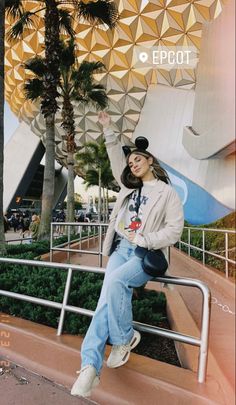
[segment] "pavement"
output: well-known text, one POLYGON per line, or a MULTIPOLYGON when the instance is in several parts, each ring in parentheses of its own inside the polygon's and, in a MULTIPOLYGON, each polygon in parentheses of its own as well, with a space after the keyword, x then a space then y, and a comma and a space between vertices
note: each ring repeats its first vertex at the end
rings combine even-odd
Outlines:
MULTIPOLYGON (((29 243, 29 238, 22 238, 22 236, 21 231, 17 231, 15 232, 12 230, 10 230, 5 233, 5 239, 6 241, 11 243, 12 244, 17 244, 24 243, 22 244, 29 243)), ((56 233, 55 232, 54 236, 61 236, 56 233)))
POLYGON ((0 401, 1 405, 25 405, 29 404, 40 405, 95 405, 96 403, 87 399, 71 396, 68 390, 62 386, 57 384, 42 376, 33 373, 13 363, 5 362, 3 358, 0 358, 0 385, 1 399, 0 401), (7 368, 3 365, 7 363, 7 368))
POLYGON ((27 241, 27 239, 22 238, 21 231, 17 231, 15 232, 12 230, 10 230, 5 233, 5 240, 8 241, 12 241, 11 244, 18 244, 22 242, 23 243, 29 243, 29 241, 27 241))

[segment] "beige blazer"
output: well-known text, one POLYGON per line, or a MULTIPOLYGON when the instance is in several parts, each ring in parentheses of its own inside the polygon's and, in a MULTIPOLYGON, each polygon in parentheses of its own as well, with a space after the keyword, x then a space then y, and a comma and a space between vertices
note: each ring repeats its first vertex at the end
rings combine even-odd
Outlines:
MULTIPOLYGON (((183 207, 178 195, 174 189, 169 185, 159 179, 156 185, 151 192, 146 206, 143 212, 142 221, 142 225, 139 232, 144 236, 148 249, 161 249, 167 258, 167 247, 176 243, 181 236, 184 224, 183 207)), ((112 244, 115 234, 115 224, 118 213, 126 197, 134 191, 134 189, 129 189, 122 185, 120 178, 122 171, 126 164, 125 157, 120 143, 115 135, 107 137, 106 145, 111 165, 113 174, 121 188, 110 218, 110 221, 103 246, 103 255, 110 255, 112 244)))

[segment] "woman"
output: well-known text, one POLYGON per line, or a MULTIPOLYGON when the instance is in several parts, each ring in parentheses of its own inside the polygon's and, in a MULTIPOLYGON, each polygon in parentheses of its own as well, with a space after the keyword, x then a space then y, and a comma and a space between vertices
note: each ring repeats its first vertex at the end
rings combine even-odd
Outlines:
POLYGON ((103 126, 106 139, 106 145, 113 173, 121 188, 111 216, 109 225, 103 247, 103 254, 110 256, 106 270, 102 290, 96 310, 83 342, 81 350, 82 364, 79 375, 71 390, 71 395, 89 396, 92 390, 99 382, 99 374, 102 367, 105 347, 107 341, 112 344, 112 350, 107 362, 107 367, 114 368, 124 365, 128 360, 132 349, 137 346, 141 337, 138 331, 134 331, 132 325, 132 296, 133 288, 141 286, 153 278, 144 272, 141 259, 135 255, 135 247, 139 246, 149 249, 161 249, 167 257, 167 247, 177 242, 182 232, 183 226, 183 212, 182 205, 177 194, 169 184, 168 175, 160 166, 156 158, 142 147, 134 150, 125 157, 124 152, 118 140, 111 129, 109 129, 110 119, 108 113, 102 112, 99 115, 99 121, 103 126))
POLYGON ((40 220, 39 215, 38 217, 35 213, 33 216, 32 214, 32 221, 29 226, 29 229, 30 235, 33 241, 37 241, 38 234, 39 230, 40 220))

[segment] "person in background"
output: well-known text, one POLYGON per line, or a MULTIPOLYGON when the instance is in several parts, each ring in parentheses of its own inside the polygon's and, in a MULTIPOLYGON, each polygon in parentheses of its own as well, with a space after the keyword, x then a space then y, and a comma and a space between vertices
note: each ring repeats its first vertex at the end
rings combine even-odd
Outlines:
MULTIPOLYGON (((56 217, 56 222, 65 222, 66 216, 64 210, 62 210, 64 209, 60 210, 56 217)), ((63 235, 64 233, 64 226, 62 225, 60 225, 56 227, 56 231, 59 235, 63 235)))
POLYGON ((10 219, 11 228, 12 226, 14 231, 15 233, 18 229, 19 223, 19 215, 17 213, 13 213, 10 219))
POLYGON ((9 224, 7 216, 7 213, 4 213, 3 217, 4 221, 4 233, 6 233, 9 229, 9 224))
POLYGON ((32 216, 32 220, 29 226, 30 237, 31 237, 33 241, 36 241, 38 236, 39 227, 40 223, 40 217, 35 214, 33 215, 32 216))

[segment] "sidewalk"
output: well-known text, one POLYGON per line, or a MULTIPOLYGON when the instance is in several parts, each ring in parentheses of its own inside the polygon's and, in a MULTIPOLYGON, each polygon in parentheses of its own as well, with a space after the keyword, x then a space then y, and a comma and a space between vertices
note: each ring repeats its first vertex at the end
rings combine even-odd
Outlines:
POLYGON ((10 230, 5 233, 5 239, 6 241, 10 241, 18 239, 18 241, 11 242, 11 244, 17 244, 21 243, 20 239, 21 240, 22 239, 22 243, 27 243, 27 240, 24 241, 24 240, 21 235, 21 232, 19 231, 14 232, 13 230, 10 230))
MULTIPOLYGON (((12 363, 10 363, 10 367, 5 368, 0 366, 0 382, 1 401, 1 405, 21 405, 32 404, 43 405, 47 404, 54 405, 92 405, 97 403, 89 400, 71 396, 68 390, 62 386, 58 385, 44 377, 34 374, 23 368, 12 363)), ((1 363, 2 358, 0 358, 0 365, 1 363)))

